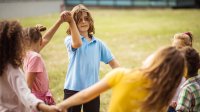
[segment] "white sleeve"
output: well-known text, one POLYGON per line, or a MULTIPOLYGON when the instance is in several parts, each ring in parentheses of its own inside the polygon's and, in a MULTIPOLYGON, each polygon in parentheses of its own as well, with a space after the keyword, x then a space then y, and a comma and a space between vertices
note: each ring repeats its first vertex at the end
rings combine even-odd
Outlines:
POLYGON ((10 71, 9 70, 9 74, 8 81, 11 87, 18 97, 22 104, 24 104, 26 108, 28 108, 32 110, 32 109, 36 111, 38 111, 37 108, 37 104, 40 102, 44 102, 38 99, 33 95, 28 87, 26 82, 25 79, 23 72, 22 73, 21 69, 17 68, 18 69, 14 69, 10 71))

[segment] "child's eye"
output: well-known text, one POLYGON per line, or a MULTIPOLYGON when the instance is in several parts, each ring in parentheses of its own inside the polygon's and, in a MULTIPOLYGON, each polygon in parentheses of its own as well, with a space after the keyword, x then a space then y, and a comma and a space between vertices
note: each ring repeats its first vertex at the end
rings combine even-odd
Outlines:
POLYGON ((79 19, 78 22, 79 23, 83 20, 81 19, 79 19))
POLYGON ((90 19, 87 17, 84 19, 87 21, 90 19))

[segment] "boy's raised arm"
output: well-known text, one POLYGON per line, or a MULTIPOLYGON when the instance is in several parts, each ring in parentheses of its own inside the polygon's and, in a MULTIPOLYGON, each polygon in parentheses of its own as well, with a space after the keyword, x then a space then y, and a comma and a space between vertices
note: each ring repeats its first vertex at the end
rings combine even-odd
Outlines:
POLYGON ((72 12, 66 11, 65 12, 65 16, 64 14, 65 19, 69 24, 71 34, 72 38, 72 47, 74 48, 78 48, 82 45, 82 41, 80 37, 80 34, 75 22, 71 13, 72 12))

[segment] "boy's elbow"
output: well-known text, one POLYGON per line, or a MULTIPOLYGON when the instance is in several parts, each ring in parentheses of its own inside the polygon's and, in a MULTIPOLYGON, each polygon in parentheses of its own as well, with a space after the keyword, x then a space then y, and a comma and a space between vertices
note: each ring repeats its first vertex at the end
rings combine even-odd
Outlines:
POLYGON ((78 45, 76 46, 81 47, 82 46, 82 42, 80 42, 76 44, 78 45))
POLYGON ((78 48, 82 46, 82 42, 80 42, 73 44, 73 46, 74 48, 78 48))

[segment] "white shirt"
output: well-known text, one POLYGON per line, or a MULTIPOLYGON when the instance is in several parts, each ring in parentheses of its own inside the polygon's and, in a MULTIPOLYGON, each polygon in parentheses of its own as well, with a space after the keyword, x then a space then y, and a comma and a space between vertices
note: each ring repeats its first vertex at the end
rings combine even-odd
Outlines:
POLYGON ((37 110, 36 107, 39 102, 43 102, 42 101, 38 99, 33 95, 29 89, 25 80, 24 75, 20 68, 15 68, 10 64, 8 64, 2 76, 0 76, 0 112, 31 112, 31 110, 37 110))

